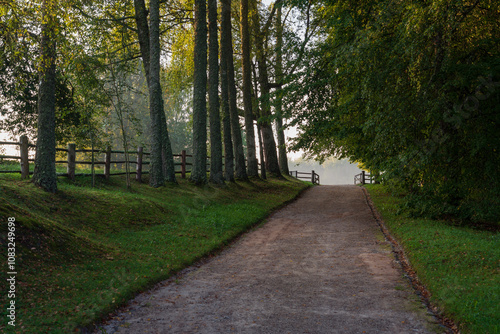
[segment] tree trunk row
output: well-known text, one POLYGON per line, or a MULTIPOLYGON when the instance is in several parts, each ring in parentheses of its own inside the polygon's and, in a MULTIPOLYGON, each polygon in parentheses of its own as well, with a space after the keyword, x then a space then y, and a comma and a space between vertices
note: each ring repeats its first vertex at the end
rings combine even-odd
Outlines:
MULTIPOLYGON (((227 181, 238 179, 246 180, 250 177, 259 177, 255 143, 254 120, 257 118, 264 149, 265 168, 272 176, 281 176, 280 166, 283 173, 288 173, 282 118, 282 112, 279 95, 276 110, 280 157, 279 161, 272 123, 273 116, 271 111, 270 88, 264 42, 267 31, 261 31, 259 13, 254 9, 255 46, 259 73, 258 77, 260 97, 260 115, 255 115, 252 99, 252 87, 251 50, 249 19, 249 0, 242 0, 240 4, 240 27, 242 46, 243 100, 247 150, 246 155, 248 166, 245 166, 245 156, 237 106, 237 97, 234 68, 230 0, 221 0, 220 69, 217 60, 218 45, 217 40, 217 0, 208 0, 209 30, 209 48, 208 59, 209 87, 208 98, 210 115, 211 171, 210 181, 214 183, 222 183, 222 174, 227 181), (222 120, 224 139, 225 170, 223 175, 222 166, 220 129, 219 106, 222 110, 222 120), (220 106, 218 102, 218 78, 219 68, 221 89, 220 106)), ((204 8, 205 2, 199 0, 195 2, 195 67, 193 100, 194 108, 193 113, 194 155, 201 159, 197 163, 201 172, 193 172, 192 179, 195 183, 204 183, 206 179, 205 174, 201 175, 206 163, 206 146, 204 147, 206 139, 206 80, 207 67, 206 62, 206 42, 207 38, 206 19, 204 8)), ((282 39, 281 8, 278 7, 278 16, 276 24, 278 30, 278 60, 276 66, 277 77, 282 80, 282 62, 281 57, 282 39)))
MULTIPOLYGON (((220 69, 218 61, 219 50, 217 24, 217 0, 208 0, 208 28, 207 23, 207 9, 205 0, 195 0, 195 28, 193 106, 193 165, 191 180, 198 185, 207 182, 206 166, 207 156, 207 64, 209 72, 208 79, 209 83, 208 100, 210 116, 210 145, 211 153, 210 182, 217 184, 237 179, 246 180, 250 177, 258 177, 254 127, 254 120, 258 120, 259 136, 263 140, 265 167, 272 175, 281 176, 271 120, 270 86, 265 51, 265 32, 261 31, 259 13, 254 9, 255 40, 260 98, 260 107, 255 108, 252 96, 251 42, 249 19, 249 0, 242 0, 240 5, 242 50, 243 100, 247 149, 246 162, 238 111, 233 52, 230 0, 221 0, 220 69), (225 169, 223 173, 222 147, 224 145, 225 169), (222 112, 223 145, 222 145, 220 108, 222 112), (220 74, 221 95, 219 104, 219 76, 220 74), (260 115, 255 115, 254 109, 260 111, 260 115), (209 49, 206 43, 209 37, 209 49)), ((136 31, 149 91, 151 129, 150 186, 159 187, 168 182, 176 182, 173 156, 168 132, 160 79, 160 0, 150 0, 148 10, 144 0, 134 0, 136 31)), ((42 5, 42 21, 39 71, 40 77, 38 108, 38 135, 33 182, 51 193, 57 191, 55 164, 55 101, 57 21, 57 0, 43 0, 42 5)), ((276 112, 281 165, 286 167, 286 154, 282 129, 281 108, 278 102, 276 112)), ((275 71, 278 77, 282 76, 281 43, 275 71)), ((282 35, 279 10, 277 26, 279 43, 282 35)), ((251 4, 256 7, 256 1, 251 4)))
POLYGON ((259 11, 254 8, 253 13, 253 20, 255 32, 255 46, 258 69, 258 81, 260 89, 260 108, 261 116, 259 120, 261 128, 264 150, 264 154, 266 170, 273 176, 280 177, 281 175, 274 137, 271 120, 272 119, 270 93, 270 86, 268 74, 268 68, 265 50, 267 49, 265 43, 265 31, 261 31, 259 11))

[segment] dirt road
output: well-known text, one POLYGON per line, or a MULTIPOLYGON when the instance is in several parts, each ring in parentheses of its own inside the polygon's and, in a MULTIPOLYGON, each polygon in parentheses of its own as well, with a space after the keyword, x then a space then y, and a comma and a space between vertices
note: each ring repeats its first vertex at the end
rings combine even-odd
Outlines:
POLYGON ((306 191, 298 200, 273 214, 263 226, 249 233, 219 255, 203 265, 186 270, 181 277, 173 278, 161 284, 156 288, 135 298, 126 308, 104 327, 107 333, 326 333, 431 333, 438 327, 403 278, 400 270, 367 205, 361 188, 353 186, 319 186, 306 191))

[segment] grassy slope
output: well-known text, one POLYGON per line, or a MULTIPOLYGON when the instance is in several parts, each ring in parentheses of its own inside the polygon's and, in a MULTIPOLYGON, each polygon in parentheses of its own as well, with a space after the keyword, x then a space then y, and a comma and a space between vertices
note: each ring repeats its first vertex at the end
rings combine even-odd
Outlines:
POLYGON ((427 219, 413 219, 401 215, 397 215, 400 199, 392 196, 381 185, 366 185, 373 201, 384 220, 392 235, 402 244, 413 267, 421 280, 431 292, 431 301, 436 305, 447 315, 458 322, 459 327, 463 333, 500 333, 500 237, 498 233, 457 226, 447 222, 427 219))
MULTIPOLYGON (((281 181, 277 180, 231 184, 223 188, 195 187, 183 180, 179 184, 153 189, 145 185, 134 184, 131 192, 124 191, 124 178, 114 177, 108 182, 100 181, 97 189, 88 188, 89 180, 79 181, 80 185, 67 183, 61 178, 58 195, 50 195, 36 188, 27 181, 19 181, 17 177, 3 175, 0 179, 0 219, 2 223, 0 253, 7 254, 5 242, 7 217, 16 217, 17 285, 17 325, 14 332, 9 325, 9 332, 30 333, 68 333, 78 327, 87 326, 129 299, 135 294, 216 250, 267 216, 271 210, 292 199, 308 185, 296 180, 281 181)), ((1 292, 0 329, 5 330, 7 295, 1 292)), ((0 281, 6 282, 6 270, 1 270, 0 281)), ((2 283, 2 292, 8 288, 2 283)))

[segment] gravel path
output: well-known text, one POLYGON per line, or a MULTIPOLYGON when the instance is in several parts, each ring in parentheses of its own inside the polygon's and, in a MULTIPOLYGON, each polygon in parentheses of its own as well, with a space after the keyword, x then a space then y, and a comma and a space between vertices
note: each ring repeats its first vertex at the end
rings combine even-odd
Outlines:
POLYGON ((298 200, 273 214, 264 225, 247 234, 226 250, 206 263, 189 268, 176 278, 165 281, 152 290, 138 296, 104 325, 105 333, 323 333, 430 333, 441 330, 409 287, 391 253, 390 247, 383 237, 366 202, 362 189, 354 186, 318 186, 306 191, 298 200))

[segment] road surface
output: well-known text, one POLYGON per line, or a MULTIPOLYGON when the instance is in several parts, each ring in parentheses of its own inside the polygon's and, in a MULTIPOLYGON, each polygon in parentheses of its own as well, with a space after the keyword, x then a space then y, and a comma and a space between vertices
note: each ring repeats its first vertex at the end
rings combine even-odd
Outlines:
POLYGON ((318 186, 308 190, 294 202, 271 215, 266 223, 245 235, 217 256, 202 264, 189 268, 176 277, 162 283, 152 290, 138 296, 103 325, 106 333, 357 333, 423 333, 444 332, 420 302, 405 279, 367 204, 362 188, 354 186, 318 186))

